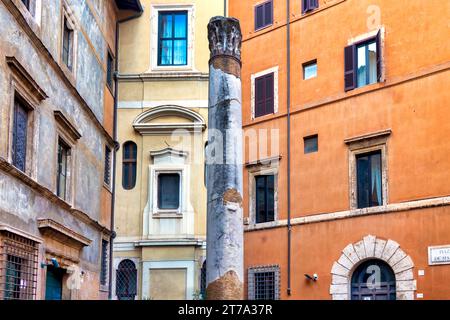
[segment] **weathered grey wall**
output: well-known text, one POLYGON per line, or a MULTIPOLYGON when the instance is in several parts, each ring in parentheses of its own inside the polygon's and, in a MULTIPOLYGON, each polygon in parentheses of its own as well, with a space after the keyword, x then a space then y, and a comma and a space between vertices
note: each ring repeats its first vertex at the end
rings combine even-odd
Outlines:
MULTIPOLYGON (((56 125, 53 110, 61 110, 76 127, 83 137, 77 141, 74 154, 75 162, 72 174, 74 177, 73 208, 86 214, 95 222, 100 221, 104 163, 103 157, 105 141, 109 139, 99 124, 103 123, 104 70, 102 64, 105 59, 106 41, 89 8, 84 0, 69 1, 73 4, 72 9, 83 32, 77 29, 78 41, 77 51, 76 89, 96 117, 96 121, 67 84, 63 82, 61 76, 32 42, 5 5, 4 0, 0 1, 0 157, 7 160, 10 146, 7 137, 9 132, 8 121, 10 117, 12 94, 10 82, 11 72, 5 60, 5 56, 14 56, 48 96, 33 112, 36 119, 37 130, 34 154, 37 171, 34 178, 38 184, 54 192, 56 188, 56 166, 57 138, 56 125)), ((82 221, 72 212, 49 200, 48 196, 40 194, 16 178, 6 173, 0 167, 0 223, 7 224, 35 235, 39 236, 36 219, 41 218, 52 219, 92 240, 92 244, 81 251, 82 267, 98 272, 101 236, 99 229, 82 221)), ((55 61, 59 61, 61 18, 61 0, 43 0, 40 39, 55 61)), ((99 21, 104 21, 109 18, 102 17, 99 21)))

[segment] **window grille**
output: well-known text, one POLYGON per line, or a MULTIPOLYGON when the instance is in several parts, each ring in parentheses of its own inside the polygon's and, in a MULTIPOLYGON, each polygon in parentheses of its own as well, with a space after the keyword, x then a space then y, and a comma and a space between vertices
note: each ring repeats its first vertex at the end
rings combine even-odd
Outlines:
POLYGON ((134 300, 137 294, 137 270, 135 265, 133 261, 128 259, 121 261, 116 272, 116 293, 118 300, 134 300))
POLYGON ((280 295, 280 271, 278 265, 274 265, 272 266, 253 267, 248 269, 248 300, 278 300, 280 295))
POLYGON ((107 285, 108 273, 108 245, 109 245, 108 241, 102 239, 101 263, 100 277, 100 281, 101 285, 107 285))
POLYGON ((33 241, 10 232, 4 232, 0 237, 0 299, 5 300, 33 300, 36 296, 37 272, 38 248, 37 243, 33 241))

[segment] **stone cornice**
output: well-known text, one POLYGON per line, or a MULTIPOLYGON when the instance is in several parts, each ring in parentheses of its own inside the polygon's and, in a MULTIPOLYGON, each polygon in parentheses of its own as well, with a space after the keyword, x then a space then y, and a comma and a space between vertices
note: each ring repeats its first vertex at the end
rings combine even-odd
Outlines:
POLYGON ((62 111, 56 110, 55 112, 54 110, 54 115, 55 119, 59 125, 63 127, 68 134, 75 140, 79 140, 81 137, 81 135, 76 128, 67 118, 63 113, 62 111))
POLYGON ((89 246, 93 241, 76 232, 55 221, 51 219, 38 219, 38 227, 44 234, 49 233, 58 234, 58 237, 66 242, 70 242, 75 243, 82 247, 83 246, 89 246))
POLYGON ((10 164, 6 159, 0 157, 0 169, 15 178, 19 180, 24 184, 31 188, 34 191, 54 204, 65 210, 76 218, 97 230, 103 233, 108 236, 111 236, 112 232, 110 229, 102 225, 97 221, 91 218, 88 214, 77 209, 72 207, 69 203, 60 198, 49 189, 36 181, 10 164))
POLYGON ((30 90, 35 98, 39 101, 45 100, 48 96, 40 86, 36 82, 31 76, 17 59, 13 56, 6 56, 6 61, 14 75, 22 80, 30 90))
POLYGON ((201 72, 167 71, 162 71, 160 72, 156 72, 136 74, 118 74, 117 78, 119 82, 143 82, 170 81, 209 81, 209 74, 201 72))

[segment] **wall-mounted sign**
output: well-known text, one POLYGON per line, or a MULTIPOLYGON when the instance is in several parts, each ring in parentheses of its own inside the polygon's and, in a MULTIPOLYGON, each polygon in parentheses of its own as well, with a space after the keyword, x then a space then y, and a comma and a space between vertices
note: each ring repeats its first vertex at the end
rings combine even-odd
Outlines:
POLYGON ((428 249, 428 253, 429 265, 435 265, 450 264, 450 245, 446 245, 444 246, 439 246, 429 247, 428 249))

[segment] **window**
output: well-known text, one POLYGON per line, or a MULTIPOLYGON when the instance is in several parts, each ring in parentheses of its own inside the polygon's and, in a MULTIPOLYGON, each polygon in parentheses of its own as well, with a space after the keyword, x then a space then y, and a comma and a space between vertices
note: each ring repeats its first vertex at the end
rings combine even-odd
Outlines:
POLYGON ((206 289, 207 285, 206 280, 206 275, 207 271, 206 266, 206 261, 204 261, 202 265, 200 279, 200 295, 201 299, 206 300, 206 289))
POLYGON ((279 266, 275 265, 275 266, 249 268, 248 273, 248 300, 279 300, 279 279, 280 275, 279 266))
POLYGON ((304 14, 308 12, 312 11, 315 9, 319 8, 319 0, 302 0, 302 13, 304 14))
POLYGON ((258 30, 271 25, 273 24, 273 4, 272 0, 270 0, 255 7, 255 30, 258 30))
POLYGON ((107 146, 105 146, 105 154, 104 173, 104 183, 109 186, 111 185, 111 149, 107 146))
POLYGON ((107 240, 102 239, 101 254, 101 261, 100 280, 100 284, 103 285, 107 285, 108 273, 108 248, 109 244, 107 240))
POLYGON ((187 11, 177 11, 173 12, 159 12, 158 41, 158 66, 178 66, 187 65, 187 55, 188 49, 187 40, 187 31, 188 27, 187 18, 187 11))
POLYGON ((22 102, 22 101, 16 98, 14 108, 14 113, 12 141, 12 163, 15 167, 24 172, 26 168, 27 146, 27 139, 28 117, 29 110, 22 102))
POLYGON ((353 44, 345 48, 345 89, 346 91, 372 84, 380 81, 382 76, 381 55, 381 31, 379 31, 376 37, 369 39, 365 41, 353 44))
POLYGON ((38 252, 37 243, 33 241, 10 232, 6 231, 0 235, 0 299, 5 300, 30 300, 34 299, 36 295, 37 273, 37 268, 38 252))
POLYGON ((264 175, 255 177, 256 191, 256 223, 262 223, 274 221, 275 217, 274 200, 274 194, 275 190, 274 186, 275 176, 273 175, 264 175))
POLYGON ((274 73, 270 73, 263 76, 259 77, 255 79, 255 117, 258 117, 274 113, 274 73))
POLYGON ((313 135, 315 136, 305 137, 304 140, 304 153, 306 154, 313 153, 318 151, 318 135, 313 135))
POLYGON ((24 5, 27 9, 28 10, 30 10, 30 0, 21 0, 24 5))
POLYGON ((364 208, 383 205, 382 192, 382 171, 381 150, 359 155, 356 156, 357 170, 357 196, 358 208, 364 208))
POLYGON ((353 273, 351 280, 351 300, 396 300, 396 284, 395 275, 391 267, 383 261, 374 259, 366 261, 359 265, 353 273), (371 280, 376 276, 377 281, 371 280))
POLYGON ((180 175, 177 173, 158 173, 158 209, 169 210, 178 209, 180 205, 180 175))
POLYGON ((121 261, 116 272, 116 295, 119 300, 134 300, 137 294, 137 271, 136 266, 134 262, 128 259, 121 261))
POLYGON ((67 178, 68 166, 68 160, 70 153, 70 147, 61 139, 59 139, 58 142, 57 168, 57 194, 61 199, 66 199, 67 178))
POLYGON ((113 90, 113 83, 114 65, 114 60, 110 52, 108 50, 107 59, 107 65, 106 82, 108 86, 111 91, 113 90))
POLYGON ((317 62, 315 59, 314 61, 308 62, 304 64, 303 65, 303 79, 306 80, 317 77, 317 62))
POLYGON ((66 16, 64 16, 63 33, 62 57, 62 60, 67 67, 68 69, 72 71, 73 65, 73 36, 74 32, 70 25, 68 20, 66 16))
POLYGON ((123 146, 123 158, 122 181, 122 185, 125 190, 130 190, 134 188, 136 183, 137 157, 137 145, 131 141, 127 141, 123 146))

